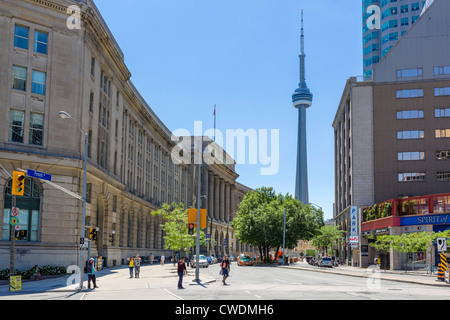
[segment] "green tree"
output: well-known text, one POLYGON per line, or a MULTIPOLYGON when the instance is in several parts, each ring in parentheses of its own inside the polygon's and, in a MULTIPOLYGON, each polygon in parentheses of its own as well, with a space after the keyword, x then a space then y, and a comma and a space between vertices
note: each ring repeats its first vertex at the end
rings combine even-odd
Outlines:
POLYGON ((408 254, 417 252, 421 252, 426 251, 430 253, 432 252, 432 246, 434 242, 438 238, 444 238, 450 236, 450 231, 438 232, 440 233, 430 232, 406 233, 399 235, 386 235, 378 236, 376 241, 370 245, 377 250, 387 251, 387 253, 391 249, 395 250, 399 252, 408 254))
POLYGON ((326 253, 327 255, 328 253, 328 248, 335 244, 337 244, 339 240, 341 240, 343 236, 344 231, 340 230, 337 226, 330 225, 326 225, 320 228, 318 233, 312 240, 312 245, 318 248, 320 248, 325 249, 326 253))
MULTIPOLYGON (((168 250, 178 251, 181 257, 181 251, 195 246, 196 242, 196 230, 194 230, 194 235, 188 235, 188 210, 184 208, 184 204, 179 204, 173 203, 170 205, 166 203, 162 205, 161 209, 151 213, 155 216, 161 216, 163 221, 161 225, 162 229, 164 232, 164 248, 168 250)), ((203 231, 200 231, 200 243, 205 245, 205 235, 203 231)))
POLYGON ((276 194, 272 187, 263 187, 247 194, 239 206, 238 213, 231 224, 235 231, 238 239, 255 247, 259 248, 260 254, 264 261, 269 262, 269 252, 271 248, 275 248, 277 253, 283 244, 284 214, 286 209, 286 248, 291 249, 295 247, 300 239, 309 240, 316 234, 318 228, 323 225, 323 212, 310 206, 306 206, 289 195, 276 194))

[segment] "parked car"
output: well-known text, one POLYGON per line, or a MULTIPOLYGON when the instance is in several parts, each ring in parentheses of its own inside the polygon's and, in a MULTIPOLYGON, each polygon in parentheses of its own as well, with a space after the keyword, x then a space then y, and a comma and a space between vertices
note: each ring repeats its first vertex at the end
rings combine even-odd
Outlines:
POLYGON ((322 257, 319 261, 319 266, 322 267, 328 267, 332 268, 333 266, 333 262, 331 258, 329 257, 322 257))
POLYGON ((250 256, 244 254, 240 254, 237 258, 237 265, 240 266, 253 266, 253 261, 250 257, 250 256))
MULTIPOLYGON (((206 257, 204 255, 200 255, 199 258, 199 267, 208 268, 209 266, 209 264, 206 257)), ((196 256, 193 256, 190 262, 191 268, 195 268, 196 266, 196 256)))

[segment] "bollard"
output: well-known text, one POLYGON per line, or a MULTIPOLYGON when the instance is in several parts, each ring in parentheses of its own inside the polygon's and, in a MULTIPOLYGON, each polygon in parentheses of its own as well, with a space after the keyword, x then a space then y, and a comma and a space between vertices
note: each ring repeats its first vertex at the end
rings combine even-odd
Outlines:
POLYGON ((443 267, 441 263, 439 263, 438 266, 438 281, 443 281, 444 283, 445 279, 445 273, 443 267))

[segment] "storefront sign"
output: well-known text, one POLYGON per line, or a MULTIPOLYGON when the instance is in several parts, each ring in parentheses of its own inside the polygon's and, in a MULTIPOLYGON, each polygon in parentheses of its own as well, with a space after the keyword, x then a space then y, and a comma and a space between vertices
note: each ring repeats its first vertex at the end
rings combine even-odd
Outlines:
POLYGON ((358 207, 354 206, 352 206, 350 210, 350 221, 351 225, 350 234, 352 236, 358 236, 358 207))
POLYGON ((404 226, 415 225, 446 224, 450 224, 450 215, 446 214, 442 215, 423 215, 419 216, 403 217, 401 219, 401 225, 404 226))

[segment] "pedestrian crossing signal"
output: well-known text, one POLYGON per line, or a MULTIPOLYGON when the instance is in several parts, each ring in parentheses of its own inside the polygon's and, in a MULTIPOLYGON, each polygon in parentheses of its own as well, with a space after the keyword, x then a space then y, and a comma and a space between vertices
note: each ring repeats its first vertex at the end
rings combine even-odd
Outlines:
POLYGON ((194 224, 192 223, 190 223, 189 226, 188 234, 191 235, 195 234, 194 233, 194 224))
POLYGON ((25 182, 25 174, 21 172, 17 171, 14 171, 13 174, 12 187, 11 194, 17 196, 24 196, 25 182))

